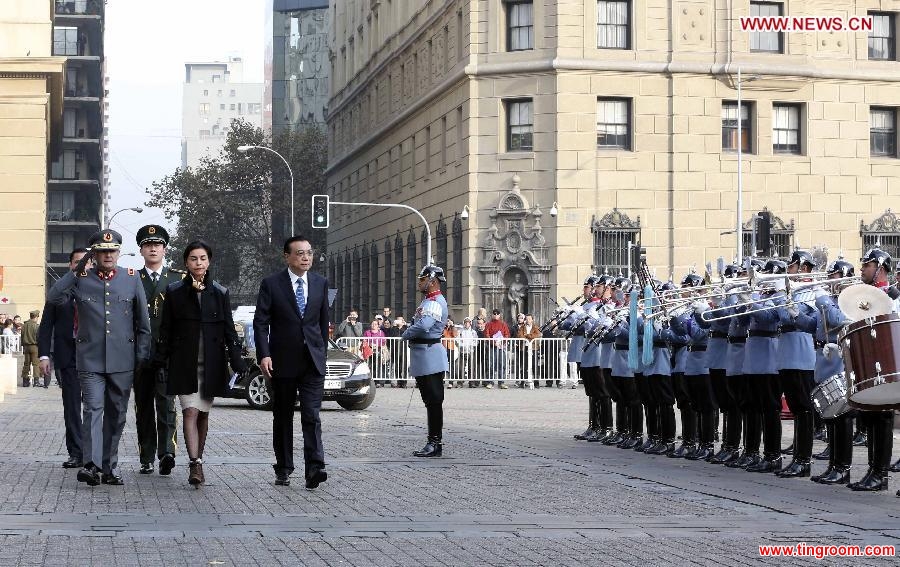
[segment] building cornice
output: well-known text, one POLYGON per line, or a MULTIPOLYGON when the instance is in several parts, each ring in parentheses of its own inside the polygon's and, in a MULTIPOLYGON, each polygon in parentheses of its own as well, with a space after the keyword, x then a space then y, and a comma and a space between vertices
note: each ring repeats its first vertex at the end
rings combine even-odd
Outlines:
POLYGON ((47 79, 47 89, 50 101, 47 111, 48 128, 47 139, 54 150, 60 139, 54 133, 62 134, 62 121, 64 102, 64 82, 66 57, 46 57, 0 58, 0 77, 18 79, 47 79))
MULTIPOLYGON (((411 105, 380 127, 361 139, 347 152, 327 167, 326 176, 353 158, 377 139, 436 98, 445 94, 452 85, 466 77, 487 77, 501 75, 514 75, 563 71, 617 72, 673 75, 678 74, 705 75, 725 77, 735 73, 739 65, 743 74, 814 79, 860 81, 900 82, 900 70, 886 69, 855 69, 837 70, 795 65, 775 65, 750 62, 729 65, 722 63, 629 61, 557 58, 548 58, 495 63, 483 63, 473 62, 454 72, 411 105)), ((329 115, 333 116, 354 98, 350 95, 329 115)))

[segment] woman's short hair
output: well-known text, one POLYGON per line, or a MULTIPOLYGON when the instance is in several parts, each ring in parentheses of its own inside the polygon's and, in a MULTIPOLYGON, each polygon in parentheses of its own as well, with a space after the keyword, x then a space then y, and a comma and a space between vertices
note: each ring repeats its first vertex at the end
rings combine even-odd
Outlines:
POLYGON ((213 250, 209 244, 202 240, 195 240, 186 245, 183 254, 183 260, 186 265, 187 259, 191 252, 197 249, 204 249, 207 254, 209 260, 211 261, 213 257, 213 250))

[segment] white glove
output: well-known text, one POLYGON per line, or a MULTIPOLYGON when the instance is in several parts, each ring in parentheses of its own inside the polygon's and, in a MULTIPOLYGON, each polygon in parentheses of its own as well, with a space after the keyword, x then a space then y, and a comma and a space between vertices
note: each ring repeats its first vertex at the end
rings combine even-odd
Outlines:
POLYGON ((705 300, 697 300, 692 303, 692 307, 695 313, 702 313, 710 309, 709 303, 705 300))
POLYGON ((835 356, 839 356, 840 351, 839 346, 835 343, 826 343, 822 350, 823 355, 826 360, 831 360, 835 356))
POLYGON ((798 317, 800 313, 798 305, 794 303, 789 306, 785 308, 786 311, 791 318, 794 319, 798 317))

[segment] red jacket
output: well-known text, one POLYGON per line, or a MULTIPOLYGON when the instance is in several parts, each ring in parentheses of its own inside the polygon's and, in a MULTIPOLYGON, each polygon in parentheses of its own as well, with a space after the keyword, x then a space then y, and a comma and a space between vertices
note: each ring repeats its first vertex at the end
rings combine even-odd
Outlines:
POLYGON ((485 333, 486 337, 492 338, 498 331, 505 337, 507 338, 511 337, 509 329, 505 322, 501 320, 495 320, 491 319, 486 325, 485 329, 485 333))

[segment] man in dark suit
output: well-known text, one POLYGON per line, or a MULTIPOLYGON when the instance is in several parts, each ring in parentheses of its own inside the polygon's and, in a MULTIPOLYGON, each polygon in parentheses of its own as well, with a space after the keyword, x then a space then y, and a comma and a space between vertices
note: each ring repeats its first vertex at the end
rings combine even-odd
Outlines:
MULTIPOLYGON (((141 474, 152 474, 155 456, 159 458, 159 475, 169 475, 175 464, 176 436, 177 428, 174 396, 166 395, 165 375, 148 364, 135 369, 134 386, 135 415, 141 474)), ((179 281, 185 277, 185 271, 166 268, 163 261, 170 236, 163 226, 147 225, 138 230, 136 240, 146 266, 138 271, 144 289, 151 326, 151 361, 158 341, 167 284, 179 281)))
MULTIPOLYGON (((74 299, 60 306, 46 301, 43 311, 44 315, 39 328, 38 347, 41 373, 45 376, 49 376, 51 354, 59 383, 62 389, 65 430, 65 442, 69 458, 61 465, 65 468, 81 468, 83 456, 81 440, 82 419, 81 410, 81 388, 76 368, 75 345, 75 303, 74 299)), ((70 254, 69 270, 74 270, 88 250, 82 248, 73 250, 70 254)))
POLYGON ((293 469, 293 413, 299 389, 301 420, 303 434, 306 487, 311 490, 327 479, 321 435, 320 410, 323 395, 329 322, 328 283, 324 277, 310 271, 314 253, 308 239, 302 236, 293 236, 285 242, 283 250, 287 268, 269 276, 261 282, 253 324, 257 358, 264 374, 271 379, 273 406, 273 443, 275 454, 276 485, 288 486, 293 469))

